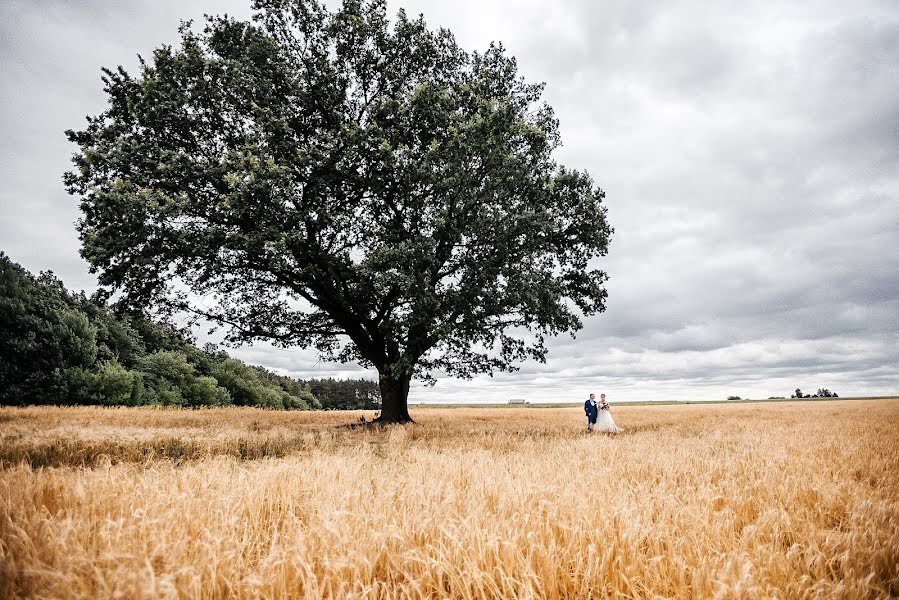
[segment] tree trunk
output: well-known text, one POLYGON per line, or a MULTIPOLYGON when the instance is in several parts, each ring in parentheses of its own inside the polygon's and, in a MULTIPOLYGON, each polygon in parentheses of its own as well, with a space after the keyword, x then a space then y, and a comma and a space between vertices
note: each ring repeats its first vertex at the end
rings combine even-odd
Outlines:
POLYGON ((406 423, 413 422, 408 412, 408 396, 410 385, 411 375, 405 374, 398 376, 389 373, 389 368, 381 372, 379 378, 379 385, 381 396, 381 415, 374 421, 381 424, 400 423, 406 423))

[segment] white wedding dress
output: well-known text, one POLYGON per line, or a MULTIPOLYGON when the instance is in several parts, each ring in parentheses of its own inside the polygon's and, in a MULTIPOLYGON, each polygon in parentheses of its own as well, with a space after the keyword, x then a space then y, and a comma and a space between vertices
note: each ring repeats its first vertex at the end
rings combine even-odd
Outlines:
POLYGON ((596 424, 594 426, 594 431, 617 433, 623 430, 615 424, 609 409, 605 410, 599 410, 596 424))

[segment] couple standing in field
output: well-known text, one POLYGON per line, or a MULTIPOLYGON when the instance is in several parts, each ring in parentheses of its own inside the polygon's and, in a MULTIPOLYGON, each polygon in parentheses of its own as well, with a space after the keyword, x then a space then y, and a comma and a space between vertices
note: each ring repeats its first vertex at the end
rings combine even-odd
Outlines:
POLYGON ((604 392, 600 397, 600 401, 598 404, 595 399, 595 394, 591 393, 584 406, 587 419, 587 432, 597 431, 606 432, 617 433, 621 431, 612 418, 604 392))

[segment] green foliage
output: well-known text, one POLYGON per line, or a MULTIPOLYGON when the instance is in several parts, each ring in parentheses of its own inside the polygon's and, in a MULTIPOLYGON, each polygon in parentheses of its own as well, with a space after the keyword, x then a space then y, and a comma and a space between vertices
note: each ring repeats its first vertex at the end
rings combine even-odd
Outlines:
POLYGON ((17 403, 22 400, 31 403, 57 402, 68 397, 68 380, 74 375, 68 371, 93 367, 97 356, 96 329, 84 315, 69 306, 70 298, 58 280, 49 272, 35 278, 0 251, 0 403, 17 403))
POLYGON ((552 108, 541 101, 543 85, 526 83, 502 47, 492 45, 483 53, 466 53, 447 30, 433 31, 401 10, 390 24, 384 0, 347 0, 333 12, 316 0, 256 0, 253 22, 210 16, 202 32, 183 25, 180 46, 162 46, 132 74, 123 69, 103 69, 108 108, 67 136, 80 148, 65 179, 68 191, 81 198, 83 255, 99 273, 101 284, 132 306, 193 313, 226 325, 233 341, 266 339, 285 346, 316 347, 326 359, 355 360, 379 369, 385 419, 407 419, 406 398, 413 373, 429 380, 434 370, 462 377, 514 368, 522 359, 546 360, 545 337, 582 328, 580 317, 604 311, 606 275, 593 260, 606 254, 612 230, 607 221, 602 192, 587 174, 558 165, 552 157, 561 140, 552 108))
POLYGON ((178 386, 182 387, 194 377, 194 367, 189 363, 183 353, 175 352, 156 352, 144 358, 142 364, 142 369, 148 376, 150 381, 168 381, 178 386))
POLYGON ((132 406, 143 404, 145 390, 143 382, 143 377, 141 373, 135 372, 132 381, 132 387, 130 393, 128 404, 132 406))
MULTIPOLYGON (((265 385, 276 386, 283 390, 291 399, 285 401, 285 407, 288 408, 292 407, 301 408, 305 405, 310 409, 320 409, 324 406, 312 392, 309 384, 286 376, 279 375, 257 365, 254 369, 259 377, 265 385)), ((374 386, 374 382, 368 382, 374 386)))
POLYGON ((800 388, 797 388, 790 398, 827 398, 832 397, 837 398, 839 397, 836 392, 832 392, 826 388, 819 388, 815 394, 803 394, 800 388))
POLYGON ((190 393, 188 397, 188 405, 193 406, 223 406, 231 403, 228 391, 222 387, 220 387, 218 382, 215 378, 207 376, 199 376, 194 379, 190 387, 190 393))
POLYGON ((160 351, 143 358, 141 368, 146 375, 145 379, 146 391, 150 403, 180 406, 188 403, 184 396, 187 395, 194 382, 194 367, 188 363, 184 354, 177 352, 168 352, 160 351))
MULTIPOLYGON (((78 367, 64 369, 65 385, 65 395, 56 396, 44 399, 35 399, 34 397, 10 395, 2 404, 66 404, 87 405, 99 403, 96 397, 96 375, 95 371, 78 367)), ((38 372, 36 367, 33 372, 38 372)))
POLYGON ((322 408, 330 410, 369 409, 379 408, 381 399, 377 383, 369 380, 362 379, 340 380, 330 379, 312 380, 304 382, 315 397, 319 399, 322 408))
POLYGON ((226 358, 212 367, 212 374, 221 386, 229 392, 232 402, 237 405, 250 406, 259 404, 263 394, 263 387, 255 371, 246 365, 234 359, 226 358))
POLYGON ((72 306, 84 315, 96 329, 97 351, 97 361, 103 361, 116 360, 128 368, 134 368, 146 351, 143 340, 137 330, 131 325, 131 319, 122 315, 116 315, 104 305, 94 300, 86 298, 83 294, 71 297, 72 306))
POLYGON ((146 376, 147 395, 151 403, 157 403, 165 405, 180 405, 192 407, 226 405, 232 403, 228 389, 219 385, 219 381, 213 377, 197 375, 194 365, 189 362, 186 354, 181 352, 161 351, 148 356, 143 360, 142 369, 146 376))
POLYGON ((307 410, 314 408, 321 408, 321 406, 312 394, 312 393, 307 390, 301 390, 298 394, 292 395, 286 392, 283 392, 281 397, 283 405, 285 409, 307 410))
POLYGON ((306 410, 311 407, 310 394, 302 390, 297 395, 292 395, 277 385, 270 385, 265 382, 257 368, 250 367, 237 360, 230 358, 226 358, 212 366, 212 372, 217 381, 229 392, 234 403, 240 405, 252 405, 270 408, 301 409, 306 410))
POLYGON ((244 405, 303 410, 322 407, 306 386, 292 379, 274 374, 261 367, 249 367, 213 347, 201 350, 193 345, 184 331, 170 325, 156 322, 139 313, 117 313, 98 299, 70 294, 51 273, 35 278, 0 252, 0 404, 84 404, 129 405, 154 404, 194 407, 229 405, 232 401, 226 383, 243 394, 240 403, 244 405), (224 378, 221 383, 214 375, 218 373, 224 378))
POLYGON ((94 376, 95 399, 106 405, 131 405, 141 398, 134 398, 134 391, 137 385, 135 381, 141 378, 139 373, 127 370, 115 360, 100 364, 94 376))

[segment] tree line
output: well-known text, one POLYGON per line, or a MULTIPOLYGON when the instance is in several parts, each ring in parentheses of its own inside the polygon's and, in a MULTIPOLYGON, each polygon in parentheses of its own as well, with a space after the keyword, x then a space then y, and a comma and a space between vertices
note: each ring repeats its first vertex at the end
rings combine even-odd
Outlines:
POLYGON ((826 388, 819 388, 817 392, 813 394, 803 394, 800 388, 797 388, 793 394, 791 394, 791 398, 828 398, 832 397, 835 398, 839 397, 836 392, 832 392, 826 388))
POLYGON ((198 349, 188 331, 163 322, 156 321, 139 312, 118 310, 98 298, 70 292, 51 271, 35 276, 0 251, 0 405, 68 404, 73 405, 159 405, 192 407, 236 405, 295 410, 376 408, 379 400, 377 383, 365 380, 298 380, 271 372, 263 367, 246 365, 212 344, 198 349))

